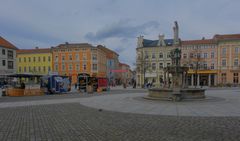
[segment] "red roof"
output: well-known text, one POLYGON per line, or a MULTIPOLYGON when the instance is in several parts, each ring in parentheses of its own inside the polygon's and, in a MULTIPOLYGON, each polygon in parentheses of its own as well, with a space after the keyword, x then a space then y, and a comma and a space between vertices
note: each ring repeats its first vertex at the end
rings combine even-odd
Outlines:
POLYGON ((225 34, 221 35, 217 34, 214 36, 214 39, 223 40, 240 40, 240 34, 225 34))
POLYGON ((131 67, 128 65, 123 63, 119 63, 119 66, 124 66, 131 67))
POLYGON ((215 44, 216 42, 212 39, 203 39, 201 40, 186 40, 181 42, 182 45, 190 45, 203 44, 215 44))
POLYGON ((16 47, 12 44, 6 40, 2 37, 0 35, 0 46, 2 46, 6 48, 17 50, 19 48, 16 47))
POLYGON ((36 48, 34 49, 23 49, 17 50, 17 54, 30 54, 45 53, 51 53, 51 49, 49 48, 36 48))
POLYGON ((96 47, 104 51, 107 54, 107 58, 110 58, 111 59, 114 58, 114 55, 116 56, 119 56, 119 54, 117 54, 116 52, 108 48, 107 48, 101 45, 99 45, 96 47), (115 54, 113 55, 113 54, 115 54))

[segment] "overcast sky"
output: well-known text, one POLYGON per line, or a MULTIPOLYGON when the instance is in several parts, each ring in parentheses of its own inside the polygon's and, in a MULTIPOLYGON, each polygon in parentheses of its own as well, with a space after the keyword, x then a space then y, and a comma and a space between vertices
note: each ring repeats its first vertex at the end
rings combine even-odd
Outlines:
POLYGON ((151 39, 158 39, 158 34, 165 34, 165 38, 173 38, 173 33, 172 29, 175 20, 178 21, 180 32, 180 37, 182 40, 193 39, 210 38, 215 34, 227 34, 240 33, 240 0, 0 0, 0 35, 11 42, 19 48, 33 48, 37 46, 41 48, 56 46, 61 43, 67 42, 72 43, 90 43, 94 45, 101 44, 117 52, 120 56, 119 60, 132 66, 135 61, 136 43, 138 35, 144 35, 144 38, 151 39))

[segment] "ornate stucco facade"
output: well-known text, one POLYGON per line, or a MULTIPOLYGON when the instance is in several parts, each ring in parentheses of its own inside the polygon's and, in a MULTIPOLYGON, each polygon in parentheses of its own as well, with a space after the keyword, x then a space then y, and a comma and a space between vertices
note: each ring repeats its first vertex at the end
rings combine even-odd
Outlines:
POLYGON ((138 37, 137 46, 137 50, 136 48, 137 54, 136 63, 137 67, 136 72, 136 76, 137 86, 143 87, 143 85, 147 83, 151 83, 155 86, 160 87, 160 86, 163 80, 165 82, 163 74, 164 76, 163 68, 171 65, 170 51, 175 48, 179 47, 180 43, 180 38, 179 40, 178 33, 179 31, 177 22, 175 22, 175 24, 173 28, 174 34, 174 38, 172 39, 166 39, 165 40, 164 35, 159 35, 159 39, 157 40, 148 40, 143 38, 143 36, 138 37))

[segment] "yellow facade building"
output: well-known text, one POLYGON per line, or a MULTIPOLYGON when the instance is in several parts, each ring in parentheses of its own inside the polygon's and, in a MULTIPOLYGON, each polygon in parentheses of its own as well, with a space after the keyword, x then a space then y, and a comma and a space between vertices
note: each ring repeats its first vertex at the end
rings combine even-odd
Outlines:
POLYGON ((43 49, 37 48, 33 49, 22 49, 17 51, 17 72, 20 73, 29 73, 36 74, 45 75, 52 71, 52 56, 51 49, 47 48, 41 48, 43 49))

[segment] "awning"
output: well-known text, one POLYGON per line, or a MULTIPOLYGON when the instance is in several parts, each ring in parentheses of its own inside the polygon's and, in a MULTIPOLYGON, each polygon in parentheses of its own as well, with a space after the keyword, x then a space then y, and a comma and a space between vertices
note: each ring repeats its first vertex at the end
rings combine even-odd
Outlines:
POLYGON ((9 77, 15 77, 19 78, 23 77, 26 78, 37 77, 41 77, 44 75, 30 74, 10 74, 6 76, 9 77))
MULTIPOLYGON (((198 70, 197 69, 197 74, 216 74, 217 72, 217 70, 198 70)), ((188 70, 188 74, 195 74, 196 72, 195 70, 188 70)))

